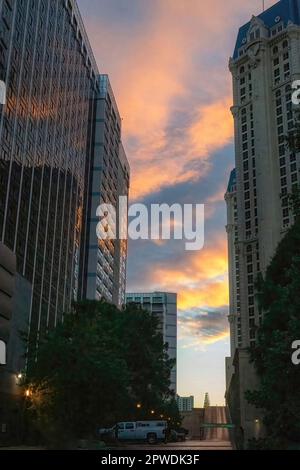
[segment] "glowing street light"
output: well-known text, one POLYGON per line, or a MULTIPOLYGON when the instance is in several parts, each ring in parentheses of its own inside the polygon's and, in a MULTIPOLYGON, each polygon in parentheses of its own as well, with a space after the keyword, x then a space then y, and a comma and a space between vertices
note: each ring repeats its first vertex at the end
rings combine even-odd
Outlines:
POLYGON ((136 405, 137 409, 141 409, 142 407, 143 406, 139 403, 136 405))

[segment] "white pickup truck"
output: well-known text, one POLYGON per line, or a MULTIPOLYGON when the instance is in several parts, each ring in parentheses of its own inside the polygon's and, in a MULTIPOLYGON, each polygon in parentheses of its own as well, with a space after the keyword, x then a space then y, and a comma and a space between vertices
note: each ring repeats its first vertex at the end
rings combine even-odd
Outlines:
POLYGON ((152 421, 121 422, 117 423, 117 434, 118 440, 123 441, 127 441, 131 440, 138 441, 146 441, 150 444, 154 444, 158 441, 162 441, 166 439, 167 421, 162 421, 154 420, 152 421))

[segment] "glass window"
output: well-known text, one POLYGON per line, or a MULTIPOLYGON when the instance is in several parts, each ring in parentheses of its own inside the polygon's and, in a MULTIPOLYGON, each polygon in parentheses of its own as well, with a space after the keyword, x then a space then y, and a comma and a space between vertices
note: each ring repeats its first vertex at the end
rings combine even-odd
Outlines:
POLYGON ((291 176, 291 180, 293 183, 297 181, 297 174, 292 174, 291 176))
POLYGON ((134 424, 132 423, 126 423, 125 428, 125 429, 129 430, 134 429, 134 424))

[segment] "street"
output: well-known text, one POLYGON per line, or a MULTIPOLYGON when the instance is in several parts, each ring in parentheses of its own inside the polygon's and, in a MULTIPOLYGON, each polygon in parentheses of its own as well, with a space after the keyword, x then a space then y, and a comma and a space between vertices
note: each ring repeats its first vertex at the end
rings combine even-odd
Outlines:
MULTIPOLYGON (((115 451, 133 450, 162 451, 187 451, 222 450, 233 450, 232 444, 230 440, 230 434, 228 429, 221 428, 216 426, 217 427, 209 427, 204 429, 204 439, 188 439, 183 442, 171 442, 166 444, 159 441, 156 445, 152 445, 145 443, 121 443, 116 447, 111 447, 115 451)), ((204 418, 204 422, 206 425, 221 424, 227 424, 226 410, 225 407, 209 407, 205 409, 204 418)), ((10 448, 10 450, 42 450, 42 448, 17 447, 19 448, 10 448)), ((201 435, 200 428, 199 426, 199 435, 201 435)))
MULTIPOLYGON (((211 423, 226 424, 227 422, 226 411, 225 407, 220 407, 214 406, 216 407, 209 407, 205 409, 204 420, 205 423, 211 423)), ((220 428, 214 427, 216 428, 205 429, 204 433, 206 441, 225 441, 229 442, 230 439, 228 429, 220 428)))
MULTIPOLYGON (((189 439, 184 442, 171 442, 167 444, 159 443, 155 445, 143 444, 131 444, 124 446, 118 448, 121 450, 166 450, 232 450, 232 446, 228 429, 213 427, 204 430, 204 440, 197 439, 193 440, 189 439)), ((204 418, 204 423, 209 424, 227 424, 226 408, 222 406, 211 406, 205 409, 204 418)), ((200 435, 200 428, 199 433, 200 435)))
POLYGON ((190 451, 219 450, 232 450, 232 446, 229 441, 213 440, 188 440, 184 442, 152 445, 145 444, 140 445, 134 444, 130 445, 126 445, 126 447, 119 447, 118 450, 148 450, 153 451, 157 450, 162 451, 177 451, 181 450, 190 451))
MULTIPOLYGON (((169 443, 168 444, 160 443, 155 445, 141 444, 142 445, 136 444, 127 445, 119 449, 138 450, 149 450, 153 451, 158 450, 162 451, 167 450, 191 450, 195 451, 202 450, 233 450, 231 445, 229 431, 223 428, 213 427, 214 428, 205 429, 204 434, 204 440, 186 440, 185 442, 169 443)), ((210 407, 205 410, 204 422, 208 424, 223 424, 227 423, 226 411, 225 407, 210 407)))

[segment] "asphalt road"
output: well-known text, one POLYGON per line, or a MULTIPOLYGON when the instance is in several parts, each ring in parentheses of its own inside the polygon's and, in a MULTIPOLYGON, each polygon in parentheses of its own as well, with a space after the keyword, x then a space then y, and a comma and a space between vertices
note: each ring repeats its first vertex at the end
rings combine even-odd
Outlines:
MULTIPOLYGON (((191 450, 195 451, 210 450, 232 450, 232 445, 230 441, 229 431, 227 429, 215 427, 215 428, 204 429, 204 440, 186 440, 185 442, 171 443, 166 444, 160 443, 155 445, 139 444, 126 445, 126 447, 119 449, 145 450, 149 450, 153 451, 158 450, 162 451, 165 450, 191 450)), ((204 423, 224 424, 227 423, 226 412, 225 407, 210 407, 205 410, 204 423)))
MULTIPOLYGON (((205 410, 204 421, 206 423, 227 423, 226 412, 226 407, 210 407, 205 410)), ((229 433, 228 429, 220 428, 213 428, 209 429, 205 429, 204 436, 205 436, 205 440, 210 441, 219 441, 226 442, 230 440, 229 433)))
POLYGON ((147 450, 151 451, 160 450, 160 451, 183 450, 187 451, 190 450, 194 451, 215 450, 232 450, 231 442, 227 441, 220 441, 212 440, 214 441, 202 440, 188 440, 184 442, 152 445, 142 444, 137 444, 127 445, 123 448, 119 446, 118 450, 147 450))

